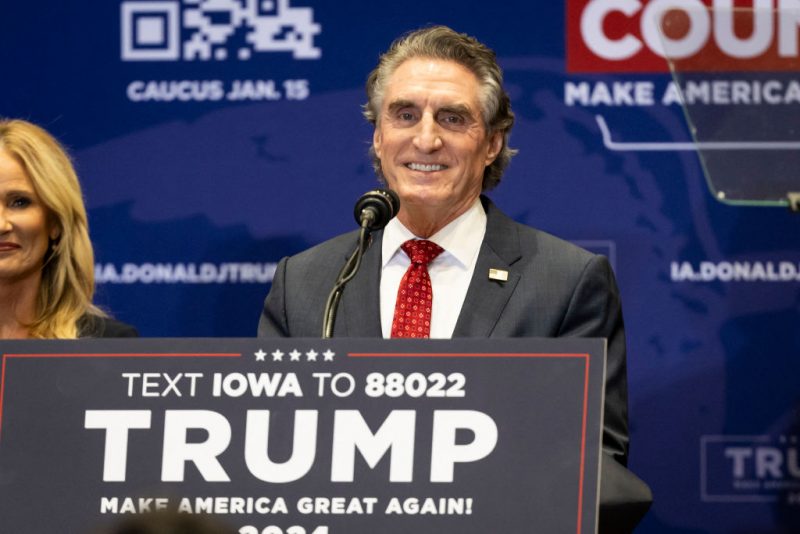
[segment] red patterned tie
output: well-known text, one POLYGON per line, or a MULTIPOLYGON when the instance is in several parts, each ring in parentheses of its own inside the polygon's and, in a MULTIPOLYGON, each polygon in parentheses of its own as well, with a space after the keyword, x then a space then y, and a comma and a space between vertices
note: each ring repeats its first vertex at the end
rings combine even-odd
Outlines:
POLYGON ((432 293, 430 277, 427 268, 428 264, 444 250, 434 243, 426 240, 408 240, 400 246, 412 261, 400 283, 396 303, 391 333, 391 338, 429 338, 432 303, 432 293))

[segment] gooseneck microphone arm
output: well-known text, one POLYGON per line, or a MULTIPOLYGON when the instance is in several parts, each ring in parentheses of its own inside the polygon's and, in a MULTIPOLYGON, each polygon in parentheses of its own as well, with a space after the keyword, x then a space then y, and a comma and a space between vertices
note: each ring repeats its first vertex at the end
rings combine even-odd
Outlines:
POLYGON ((332 338, 339 303, 346 284, 354 278, 360 267, 363 255, 370 243, 370 233, 374 230, 382 229, 397 213, 399 209, 399 199, 395 192, 390 190, 373 190, 361 196, 355 206, 354 215, 361 228, 356 248, 342 268, 328 297, 324 312, 322 337, 326 339, 332 338))
POLYGON ((326 339, 332 339, 336 316, 343 291, 346 285, 356 274, 360 266, 363 253, 366 249, 369 243, 369 231, 362 226, 359 236, 358 244, 356 249, 348 259, 339 274, 336 282, 327 299, 324 316, 322 337, 326 339))

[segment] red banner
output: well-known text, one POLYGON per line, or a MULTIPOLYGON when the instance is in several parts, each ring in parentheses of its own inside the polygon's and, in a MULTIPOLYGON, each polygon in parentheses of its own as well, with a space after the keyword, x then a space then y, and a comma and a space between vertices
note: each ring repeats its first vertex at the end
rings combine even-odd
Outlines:
POLYGON ((754 0, 745 2, 734 0, 568 0, 566 12, 567 40, 567 72, 667 72, 669 68, 665 57, 672 58, 680 71, 777 71, 798 70, 798 42, 800 26, 800 0, 754 0))

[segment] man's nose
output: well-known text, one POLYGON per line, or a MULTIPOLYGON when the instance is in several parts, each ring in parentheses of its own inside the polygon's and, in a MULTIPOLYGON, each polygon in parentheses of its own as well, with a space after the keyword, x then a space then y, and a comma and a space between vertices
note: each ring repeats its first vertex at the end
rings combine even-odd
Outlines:
POLYGON ((413 142, 415 147, 419 150, 425 153, 433 152, 440 149, 443 143, 441 136, 440 125, 436 122, 434 118, 426 114, 418 123, 413 142))

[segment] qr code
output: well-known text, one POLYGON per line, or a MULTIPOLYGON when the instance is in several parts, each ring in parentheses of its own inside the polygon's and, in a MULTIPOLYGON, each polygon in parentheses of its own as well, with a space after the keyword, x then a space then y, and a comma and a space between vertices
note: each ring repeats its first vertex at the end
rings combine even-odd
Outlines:
POLYGON ((230 59, 249 60, 254 53, 271 52, 291 52, 294 59, 317 59, 322 56, 320 48, 314 46, 314 37, 320 33, 322 27, 313 21, 313 9, 308 7, 291 7, 288 0, 189 0, 157 1, 134 0, 123 2, 121 14, 122 46, 122 59, 129 61, 225 60, 230 59))

